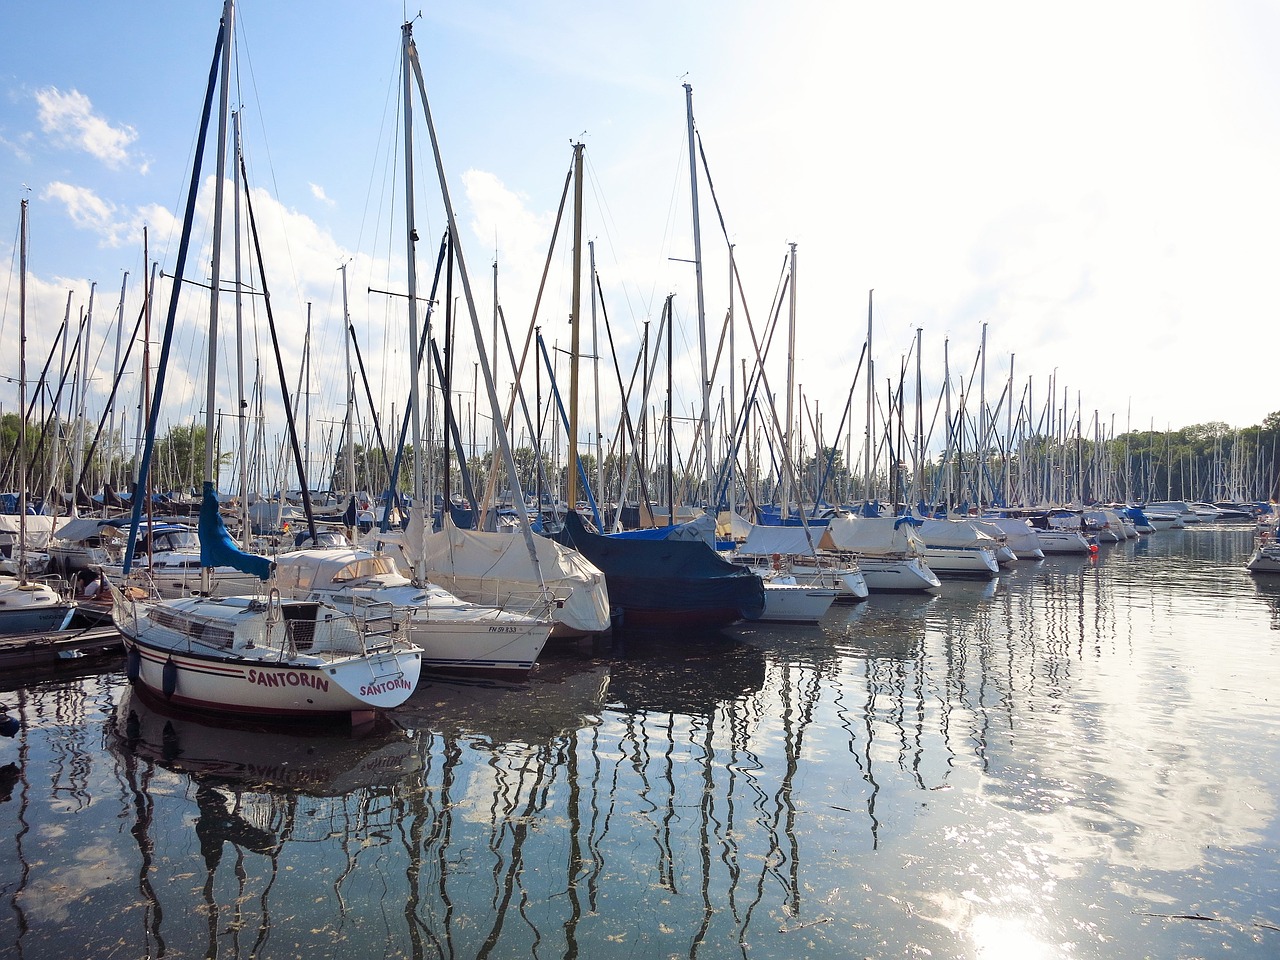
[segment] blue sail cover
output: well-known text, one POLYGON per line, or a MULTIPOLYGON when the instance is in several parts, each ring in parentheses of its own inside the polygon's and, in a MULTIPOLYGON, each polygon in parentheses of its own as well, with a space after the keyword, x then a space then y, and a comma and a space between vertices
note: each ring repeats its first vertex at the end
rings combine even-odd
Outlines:
POLYGON ((219 504, 213 482, 205 481, 203 488, 203 496, 198 523, 198 532, 201 548, 201 567, 226 566, 257 577, 264 581, 270 578, 275 563, 267 558, 244 552, 237 547, 226 528, 219 511, 219 504))
POLYGON ((742 566, 728 562, 704 541, 671 539, 653 540, 603 535, 587 530, 577 513, 567 513, 563 528, 553 539, 574 548, 604 573, 611 608, 622 612, 624 626, 644 628, 691 629, 717 629, 739 620, 759 618, 764 608, 764 587, 760 578, 742 566))

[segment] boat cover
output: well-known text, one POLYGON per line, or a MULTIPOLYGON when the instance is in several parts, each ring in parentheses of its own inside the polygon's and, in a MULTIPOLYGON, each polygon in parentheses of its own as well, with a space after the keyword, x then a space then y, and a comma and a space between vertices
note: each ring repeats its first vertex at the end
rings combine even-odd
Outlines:
POLYGON ((925 518, 919 530, 919 534, 927 546, 953 548, 985 548, 993 551, 999 548, 999 543, 988 534, 978 529, 972 521, 956 519, 939 519, 925 518))
POLYGON ((604 573, 611 606, 622 611, 629 623, 710 626, 718 619, 721 626, 738 619, 758 619, 764 608, 764 589, 761 579, 741 565, 731 563, 700 539, 647 539, 618 535, 604 535, 588 530, 576 512, 567 513, 563 529, 554 538, 561 543, 573 546, 604 573))
POLYGON ((424 559, 429 578, 465 600, 504 606, 541 597, 543 585, 557 598, 556 620, 568 627, 588 633, 604 632, 610 625, 608 596, 603 573, 577 550, 540 536, 534 538, 539 570, 533 570, 526 544, 519 532, 489 532, 458 528, 446 518, 443 530, 425 535, 424 559))
POLYGON ((795 556, 814 556, 816 543, 820 542, 822 530, 811 531, 812 543, 803 527, 795 526, 777 526, 766 525, 752 527, 746 538, 738 548, 741 554, 764 555, 776 554, 795 556))
POLYGON ((893 556, 900 557, 921 555, 926 546, 910 522, 899 522, 905 518, 886 517, 840 516, 831 519, 818 545, 822 549, 852 552, 872 556, 893 556))

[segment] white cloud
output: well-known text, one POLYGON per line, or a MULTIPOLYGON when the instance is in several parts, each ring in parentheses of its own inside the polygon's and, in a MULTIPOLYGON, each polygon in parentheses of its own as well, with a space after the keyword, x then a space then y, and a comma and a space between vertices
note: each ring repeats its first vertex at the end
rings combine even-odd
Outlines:
POLYGON ((41 127, 60 145, 85 151, 112 168, 118 168, 129 160, 129 147, 137 138, 137 130, 127 125, 116 127, 93 112, 92 104, 88 97, 76 90, 64 93, 55 87, 46 87, 36 92, 41 127))
POLYGON ((100 247, 113 249, 141 245, 143 227, 150 225, 150 237, 153 244, 171 234, 176 235, 180 222, 171 211, 161 205, 149 204, 131 211, 102 198, 92 189, 55 180, 46 186, 40 196, 42 200, 51 200, 62 204, 73 223, 79 228, 97 234, 100 247))
POLYGON ((329 206, 334 206, 335 201, 328 197, 323 187, 313 182, 309 182, 310 191, 314 198, 329 206))

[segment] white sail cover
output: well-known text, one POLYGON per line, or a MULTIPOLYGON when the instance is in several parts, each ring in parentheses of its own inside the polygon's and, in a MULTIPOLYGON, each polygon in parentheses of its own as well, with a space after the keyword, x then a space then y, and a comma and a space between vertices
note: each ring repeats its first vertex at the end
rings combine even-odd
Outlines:
MULTIPOLYGON (((65 523, 66 518, 55 518, 50 516, 29 514, 25 518, 25 530, 26 548, 30 550, 44 550, 51 538, 56 535, 55 529, 60 521, 65 523)), ((21 519, 18 515, 0 515, 0 543, 16 545, 19 536, 21 519)))
POLYGON ((1040 541, 1034 530, 1026 520, 1015 518, 989 518, 984 518, 984 522, 994 527, 1006 536, 1009 547, 1016 553, 1025 552, 1029 553, 1040 548, 1040 541))
POLYGON ((970 520, 925 518, 918 532, 927 546, 953 548, 984 548, 994 551, 999 548, 999 544, 993 537, 982 531, 970 520))
POLYGON ((830 520, 819 544, 820 549, 852 552, 870 556, 897 557, 909 557, 922 555, 926 546, 909 522, 898 523, 902 518, 879 517, 838 516, 830 520))
POLYGON ((812 529, 807 536, 804 527, 790 526, 757 526, 752 527, 737 551, 742 554, 763 555, 813 556, 815 552, 814 547, 819 543, 822 531, 818 528, 812 529))
POLYGON ((527 607, 541 596, 543 583, 557 601, 551 613, 558 624, 573 632, 600 633, 610 627, 610 609, 603 573, 575 550, 541 536, 534 536, 541 579, 531 565, 528 549, 522 537, 511 533, 461 530, 446 519, 443 530, 424 536, 424 557, 429 579, 463 599, 517 609, 522 602, 527 607))

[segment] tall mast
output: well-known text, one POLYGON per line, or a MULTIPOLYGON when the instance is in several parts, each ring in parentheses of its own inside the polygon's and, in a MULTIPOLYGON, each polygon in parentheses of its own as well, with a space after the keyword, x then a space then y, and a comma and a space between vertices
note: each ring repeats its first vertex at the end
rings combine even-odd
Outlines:
MULTIPOLYGON (((413 486, 413 501, 415 506, 423 505, 423 485, 421 461, 421 427, 419 403, 417 285, 415 252, 417 235, 414 218, 414 208, 411 69, 412 40, 411 23, 405 23, 402 28, 404 156, 405 160, 406 222, 407 286, 409 318, 409 331, 410 397, 412 433, 412 449, 414 453, 413 486)), ((456 240, 451 229, 450 244, 456 240)), ((419 579, 419 571, 415 571, 415 579, 419 579)))
POLYGON ((347 265, 345 262, 340 268, 342 276, 343 319, 345 350, 346 382, 346 434, 345 457, 346 487, 350 502, 354 503, 356 491, 354 441, 354 382, 351 363, 351 343, 352 335, 348 308, 347 265))
POLYGON ((792 480, 792 470, 790 465, 794 463, 793 440, 795 429, 794 397, 795 393, 794 377, 795 331, 796 309, 796 243, 789 243, 789 256, 790 262, 788 342, 785 415, 784 432, 784 462, 786 466, 783 478, 782 516, 784 521, 789 514, 792 480))
POLYGON ((916 359, 915 422, 913 444, 913 453, 914 459, 910 500, 907 513, 914 504, 918 503, 923 493, 922 477, 923 465, 923 411, 922 388, 922 327, 916 327, 916 359))
POLYGON ((603 499, 603 452, 601 426, 599 374, 600 354, 598 339, 597 306, 597 289, 594 250, 594 241, 588 241, 589 259, 589 280, 591 292, 592 344, 593 370, 594 425, 596 472, 596 500, 603 499))
MULTIPOLYGON (((691 190, 692 220, 700 358, 702 413, 701 425, 704 444, 706 495, 709 499, 715 495, 712 473, 713 449, 710 428, 710 379, 709 381, 699 214, 694 120, 692 105, 692 86, 686 82, 683 86, 686 93, 687 117, 687 131, 691 190)), ((708 503, 708 510, 715 512, 718 504, 708 503)))
POLYGON ((567 450, 566 504, 568 510, 574 510, 577 502, 578 478, 578 424, 581 282, 582 207, 583 195, 583 144, 577 142, 574 146, 574 203, 571 324, 569 419, 567 450))
MULTIPOLYGON (((118 488, 120 483, 119 469, 123 462, 122 456, 118 462, 115 455, 117 451, 123 452, 120 440, 120 432, 123 428, 123 415, 118 413, 114 404, 110 416, 108 450, 112 451, 108 455, 107 470, 113 484, 118 488), (118 431, 116 423, 121 424, 118 431)), ((115 353, 113 365, 113 373, 116 378, 121 377, 120 360, 124 322, 125 318, 124 309, 128 278, 129 274, 126 270, 123 275, 118 310, 118 319, 116 332, 115 353)), ((107 505, 104 497, 104 516, 107 505)))
MULTIPOLYGON (((735 398, 736 394, 734 323, 734 285, 733 281, 735 269, 734 245, 730 243, 728 248, 729 264, 728 278, 729 282, 728 310, 727 314, 729 354, 727 368, 729 415, 726 419, 731 425, 737 410, 735 398)), ((734 462, 729 465, 725 473, 728 478, 727 489, 727 501, 731 519, 736 513, 736 485, 734 479, 734 474, 736 467, 736 455, 733 455, 734 462)), ((726 449, 733 450, 733 443, 731 439, 726 449)))
MULTIPOLYGON (((227 129, 229 106, 229 85, 232 39, 234 35, 234 9, 232 0, 225 0, 223 18, 224 42, 222 47, 219 100, 219 122, 216 151, 214 211, 208 349, 207 353, 204 481, 217 483, 214 443, 217 405, 216 388, 217 354, 217 329, 221 268, 221 246, 225 175, 227 150, 227 129)), ((209 584, 202 584, 202 590, 207 593, 209 584)))
POLYGON ((240 163, 241 155, 240 114, 237 110, 232 115, 234 131, 234 146, 236 159, 233 163, 233 186, 234 190, 233 221, 235 239, 233 249, 235 280, 236 383, 237 387, 237 422, 239 446, 239 509, 241 544, 247 550, 251 532, 248 514, 248 460, 249 456, 248 439, 247 403, 245 397, 243 327, 243 296, 241 250, 241 196, 240 163))
MULTIPOLYGON (((88 307, 82 330, 78 362, 79 374, 76 395, 76 438, 73 459, 72 484, 78 484, 84 464, 86 405, 86 392, 88 380, 88 369, 91 357, 90 344, 93 310, 96 288, 96 282, 91 283, 88 307)), ((78 489, 72 489, 72 515, 78 514, 78 489)))
POLYGON ((981 362, 980 373, 979 402, 980 407, 977 452, 978 474, 977 505, 980 512, 983 508, 986 494, 986 480, 987 456, 989 447, 986 422, 987 410, 985 389, 986 369, 986 341, 988 324, 984 322, 982 326, 980 353, 981 362))
POLYGON ((867 379, 866 414, 866 438, 864 460, 864 502, 869 504, 871 500, 873 428, 874 398, 874 364, 872 348, 872 332, 873 290, 868 291, 867 344, 868 374, 867 379))
POLYGON ((19 459, 18 496, 19 531, 18 538, 18 576, 20 584, 27 584, 26 557, 26 523, 28 482, 27 477, 26 425, 26 290, 27 268, 27 231, 28 199, 22 198, 20 206, 20 245, 19 338, 20 354, 19 361, 18 442, 19 459))
MULTIPOLYGON (((411 24, 404 25, 406 60, 411 63, 422 101, 427 130, 431 141, 442 199, 445 209, 451 238, 457 238, 456 218, 449 191, 442 158, 432 119, 421 70, 411 32, 411 24)), ((474 297, 461 245, 457 245, 456 250, 458 270, 479 355, 477 367, 484 375, 492 416, 501 417, 501 408, 487 354, 484 349, 474 297)), ((526 510, 519 510, 517 515, 530 560, 541 581, 541 573, 536 548, 526 510)), ((518 475, 506 430, 498 433, 500 446, 509 476, 515 479, 518 475)))

